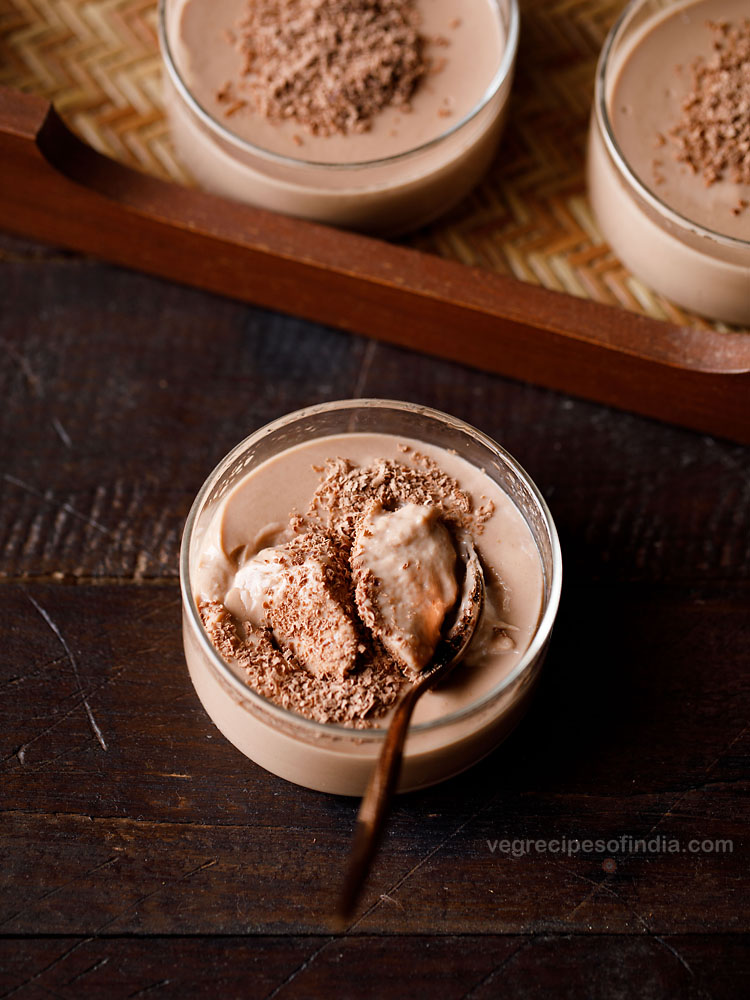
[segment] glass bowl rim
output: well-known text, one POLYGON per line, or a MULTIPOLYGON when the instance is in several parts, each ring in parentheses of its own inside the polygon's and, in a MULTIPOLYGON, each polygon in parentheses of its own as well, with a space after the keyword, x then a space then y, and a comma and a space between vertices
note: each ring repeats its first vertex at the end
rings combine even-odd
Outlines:
MULTIPOLYGON (((177 67, 169 41, 166 23, 166 9, 168 0, 158 0, 157 26, 160 48, 164 64, 172 82, 180 96, 190 110, 215 136, 244 152, 281 165, 299 170, 352 171, 380 167, 410 159, 436 146, 468 125, 490 102, 511 75, 517 53, 520 28, 520 18, 518 0, 506 0, 508 7, 507 35, 498 67, 491 81, 476 105, 462 118, 437 136, 419 145, 386 157, 343 163, 309 160, 273 152, 243 139, 225 126, 198 103, 177 67)), ((490 0, 496 8, 502 0, 490 0)))
MULTIPOLYGON (((633 169, 615 137, 607 104, 606 94, 607 76, 613 49, 620 40, 619 36, 636 12, 651 0, 630 0, 613 25, 608 34, 598 60, 595 81, 594 110, 596 121, 608 152, 621 175, 644 201, 660 215, 670 220, 675 227, 688 230, 696 235, 710 240, 726 248, 745 251, 750 249, 750 241, 720 233, 690 219, 670 207, 643 183, 633 169)), ((684 3, 674 0, 673 7, 692 6, 702 0, 688 0, 684 3)), ((665 7, 661 12, 668 11, 670 7, 665 7)))
POLYGON ((259 427, 241 441, 222 458, 206 479, 194 500, 185 523, 181 546, 179 572, 183 615, 187 613, 190 628, 213 669, 241 698, 289 726, 298 727, 312 735, 355 739, 361 742, 378 742, 385 738, 386 728, 359 729, 335 723, 321 723, 280 706, 252 689, 239 678, 210 642, 199 615, 190 584, 189 553, 194 527, 205 500, 221 474, 250 447, 264 437, 290 424, 324 413, 347 409, 398 410, 429 418, 464 433, 489 449, 518 476, 538 507, 548 534, 551 553, 547 603, 529 645, 511 672, 482 696, 469 705, 433 720, 412 725, 409 731, 416 734, 440 730, 479 712, 514 684, 536 660, 550 636, 559 606, 562 582, 562 556, 557 530, 549 508, 533 480, 518 462, 491 437, 469 423, 437 409, 405 401, 366 397, 331 401, 295 410, 259 427))

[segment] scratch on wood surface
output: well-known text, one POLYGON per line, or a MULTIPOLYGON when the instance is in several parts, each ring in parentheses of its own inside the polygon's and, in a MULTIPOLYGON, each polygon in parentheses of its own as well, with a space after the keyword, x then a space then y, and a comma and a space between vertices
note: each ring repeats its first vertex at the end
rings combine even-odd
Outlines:
POLYGON ((750 729, 750 723, 747 723, 742 726, 741 730, 737 733, 712 761, 708 764, 704 770, 704 776, 707 776, 719 762, 750 729))
POLYGON ((68 448, 72 448, 72 441, 68 433, 60 421, 57 417, 52 417, 51 424, 63 443, 68 448))
POLYGON ((695 979, 695 973, 679 951, 652 930, 643 916, 610 885, 607 885, 603 887, 606 892, 617 899, 636 919, 648 937, 654 940, 663 948, 673 955, 687 971, 692 978, 695 979))
POLYGON ((95 971, 105 965, 109 962, 109 957, 105 956, 83 971, 77 974, 65 983, 66 987, 78 981, 87 975, 95 971))
POLYGON ((618 900, 626 910, 636 917, 643 928, 650 936, 652 933, 643 919, 626 900, 613 889, 610 884, 614 877, 612 874, 607 874, 598 882, 580 873, 563 868, 562 864, 556 864, 557 870, 563 870, 574 878, 584 882, 593 887, 593 888, 577 906, 564 918, 565 922, 569 921, 573 915, 591 899, 601 891, 607 892, 611 896, 618 900))
POLYGON ((596 883, 589 879, 583 879, 590 883, 593 887, 575 907, 563 918, 565 923, 571 921, 579 910, 583 907, 601 890, 606 886, 606 880, 611 876, 605 875, 601 881, 596 883))
MULTIPOLYGON (((21 761, 24 756, 27 749, 43 736, 56 728, 61 724, 83 704, 83 699, 79 698, 68 710, 48 726, 47 726, 24 743, 18 750, 14 751, 3 759, 2 763, 6 763, 13 758, 18 757, 21 761)), ((89 696, 94 694, 114 681, 126 670, 126 667, 122 667, 110 676, 106 678, 98 685, 89 691, 89 696)))
MULTIPOLYGON (((27 772, 30 774, 38 773, 44 770, 61 759, 65 759, 69 762, 76 753, 85 753, 91 748, 91 744, 87 737, 84 742, 77 743, 72 747, 67 747, 59 752, 51 756, 40 759, 34 760, 32 764, 26 766, 27 772)), ((25 750, 22 746, 21 750, 25 756, 25 750)))
POLYGON ((83 689, 77 662, 73 653, 57 625, 44 608, 32 597, 27 593, 27 598, 41 616, 60 642, 72 666, 80 695, 93 732, 103 750, 107 751, 108 747, 100 728, 97 723, 83 689))
POLYGON ((23 744, 15 751, 4 758, 3 763, 6 763, 14 757, 16 757, 24 764, 26 751, 40 738, 53 730, 73 714, 83 703, 83 699, 79 699, 62 715, 23 744))
POLYGON ((27 358, 18 352, 15 347, 6 340, 2 339, 0 344, 5 350, 10 358, 14 361, 21 371, 25 378, 30 391, 36 398, 43 398, 43 394, 39 377, 35 374, 27 358))
POLYGON ((692 978, 695 979, 695 973, 689 964, 678 950, 660 936, 654 933, 649 931, 648 934, 674 956, 684 967, 692 978))
POLYGON ((460 1000, 467 1000, 481 988, 490 984, 505 967, 522 951, 529 947, 532 942, 528 940, 523 941, 514 949, 487 975, 479 982, 470 988, 469 991, 461 996, 460 1000))
POLYGON ((91 517, 80 512, 66 502, 59 502, 48 492, 43 493, 27 483, 7 473, 3 473, 4 480, 21 489, 40 500, 56 508, 65 512, 89 525, 104 534, 112 535, 110 530, 91 517))
POLYGON ((218 863, 218 859, 214 859, 205 862, 186 873, 177 879, 169 882, 164 882, 157 888, 141 896, 95 929, 94 934, 97 935, 116 922, 127 913, 138 908, 142 903, 163 891, 167 885, 178 885, 200 872, 212 867, 218 863))
POLYGON ((128 999, 138 997, 162 987, 170 983, 171 979, 164 979, 128 994, 128 999))
MULTIPOLYGON (((676 808, 687 796, 696 791, 700 791, 700 786, 697 788, 690 786, 682 790, 651 827, 645 835, 647 837, 652 834, 663 821, 665 819, 671 816, 676 808)), ((722 759, 745 734, 750 728, 750 724, 745 724, 739 732, 726 744, 715 758, 705 766, 703 773, 704 779, 708 778, 710 773, 722 759)), ((703 785, 708 784, 704 780, 703 785)))
POLYGON ((50 963, 33 975, 18 985, 0 995, 0 1000, 13 996, 21 990, 35 982, 42 976, 63 961, 80 948, 94 940, 91 936, 78 941, 68 948, 50 963))
POLYGON ((265 996, 264 1000, 272 1000, 310 966, 315 959, 334 941, 338 939, 337 935, 328 938, 281 982, 269 993, 265 996))
POLYGON ((63 655, 54 657, 42 664, 36 670, 31 670, 22 674, 9 678, 0 684, 0 691, 7 687, 12 687, 44 674, 49 667, 57 666, 66 659, 63 655))
POLYGON ((31 901, 28 905, 17 911, 0 923, 1 927, 21 916, 23 913, 73 884, 80 881, 118 861, 119 857, 115 855, 79 876, 78 875, 62 884, 44 893, 35 900, 31 901))

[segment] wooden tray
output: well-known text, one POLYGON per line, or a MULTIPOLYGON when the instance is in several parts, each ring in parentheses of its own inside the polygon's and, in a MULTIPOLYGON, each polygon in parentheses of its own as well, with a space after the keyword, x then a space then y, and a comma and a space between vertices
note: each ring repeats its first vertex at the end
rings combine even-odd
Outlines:
POLYGON ((102 257, 116 263, 486 369, 698 429, 750 443, 750 336, 683 327, 532 285, 407 248, 254 209, 139 173, 99 154, 71 133, 44 99, 0 89, 0 225, 9 231, 102 257))
MULTIPOLYGON (((498 156, 475 191, 451 212, 424 229, 399 240, 402 245, 546 287, 671 322, 721 330, 727 328, 689 313, 647 288, 618 261, 600 235, 586 198, 585 154, 596 63, 607 30, 621 10, 624 0, 521 0, 520 48, 507 123, 498 156)), ((37 0, 9 0, 8 12, 0 15, 0 83, 49 99, 72 131, 99 152, 153 176, 187 185, 191 181, 175 155, 163 107, 161 59, 158 48, 156 0, 60 0, 42 7, 37 0)))
POLYGON ((598 235, 586 204, 582 166, 593 67, 606 29, 620 7, 620 0, 582 0, 572 10, 567 0, 523 0, 522 43, 511 118, 498 162, 475 194, 449 216, 397 246, 243 208, 183 187, 188 180, 172 154, 161 105, 154 0, 62 0, 45 22, 29 0, 14 0, 12 16, 0 18, 0 80, 14 85, 0 97, 0 227, 348 329, 736 439, 750 440, 747 399, 750 336, 690 315, 646 289, 616 261, 598 235), (45 104, 18 92, 18 88, 53 99, 66 125, 45 104), (134 166, 175 183, 167 184, 125 168, 134 166))

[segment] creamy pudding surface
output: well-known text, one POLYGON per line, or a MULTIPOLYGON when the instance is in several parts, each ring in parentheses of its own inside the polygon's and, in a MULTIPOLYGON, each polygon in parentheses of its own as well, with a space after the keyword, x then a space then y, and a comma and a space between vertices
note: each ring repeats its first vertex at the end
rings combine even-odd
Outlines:
MULTIPOLYGON (((685 218, 717 233, 750 241, 750 153, 745 145, 745 169, 739 174, 729 166, 717 172, 703 165, 695 151, 704 141, 708 148, 717 140, 708 132, 715 124, 719 133, 736 136, 736 143, 747 143, 750 118, 750 54, 746 48, 750 30, 750 4, 745 0, 699 0, 669 7, 634 34, 611 67, 612 83, 607 98, 613 132, 625 158, 641 182, 672 209, 685 218), (737 36, 742 36, 744 49, 737 49, 737 36), (735 30, 733 55, 730 28, 735 30)), ((741 155, 732 150, 730 159, 741 155)))
POLYGON ((302 160, 324 163, 353 163, 381 159, 408 151, 442 135, 476 107, 489 87, 499 65, 505 37, 495 4, 487 0, 413 0, 426 68, 405 108, 398 100, 373 116, 367 131, 315 136, 296 120, 276 121, 255 109, 247 84, 247 56, 238 43, 238 29, 247 13, 248 0, 181 0, 172 41, 176 62, 193 96, 204 110, 235 135, 262 149, 302 160))
POLYGON ((207 634, 222 656, 242 666, 249 686, 276 703, 310 719, 362 728, 387 724, 389 708, 431 656, 456 599, 463 570, 453 541, 460 532, 472 538, 482 561, 488 586, 485 610, 467 656, 443 685, 423 696, 415 710, 414 723, 435 720, 474 703, 511 673, 535 635, 542 608, 543 578, 539 554, 529 528, 511 500, 488 475, 454 453, 413 439, 373 433, 352 433, 317 439, 282 452, 252 470, 216 505, 199 539, 191 573, 194 594, 207 634))

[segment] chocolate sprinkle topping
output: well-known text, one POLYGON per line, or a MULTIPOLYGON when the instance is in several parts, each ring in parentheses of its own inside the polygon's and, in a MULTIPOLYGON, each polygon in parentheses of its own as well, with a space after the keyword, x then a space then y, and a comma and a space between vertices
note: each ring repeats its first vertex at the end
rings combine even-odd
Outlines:
POLYGON ((675 148, 676 159, 687 164, 694 174, 701 173, 707 186, 725 178, 737 184, 750 184, 750 19, 744 19, 738 24, 721 21, 707 23, 713 34, 713 53, 708 59, 698 58, 691 64, 691 90, 682 105, 682 118, 669 134, 675 148))
POLYGON ((237 27, 236 44, 244 56, 244 70, 238 89, 260 115, 277 122, 291 119, 313 135, 347 134, 368 131, 373 116, 390 104, 409 111, 409 102, 417 83, 426 70, 422 40, 418 32, 418 15, 414 0, 250 0, 245 17, 237 27))

